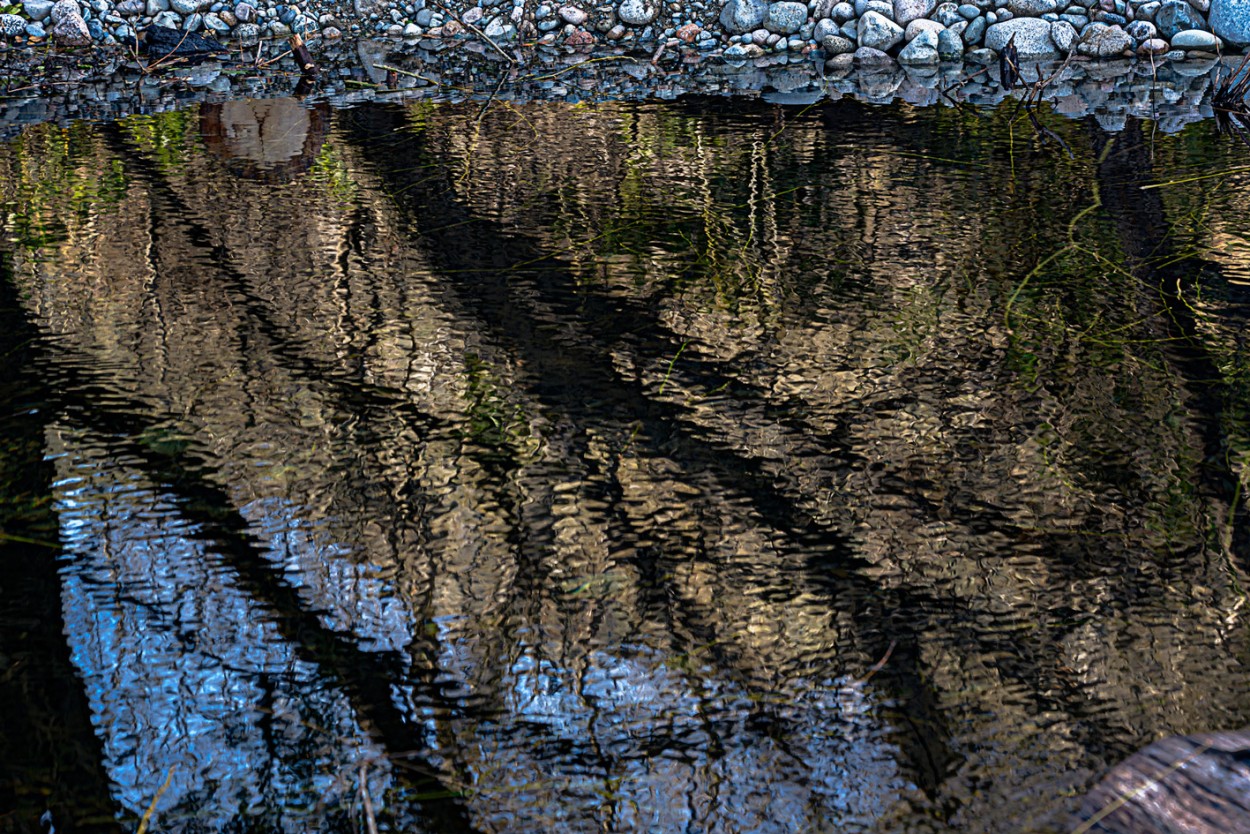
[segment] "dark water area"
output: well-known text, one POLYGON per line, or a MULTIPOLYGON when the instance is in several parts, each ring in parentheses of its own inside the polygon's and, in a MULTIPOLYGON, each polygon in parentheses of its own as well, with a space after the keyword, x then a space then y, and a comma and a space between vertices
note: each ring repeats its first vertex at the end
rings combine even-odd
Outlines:
POLYGON ((1250 547, 1243 492, 1250 481, 1250 150, 1202 123, 1170 136, 1131 118, 1121 133, 1041 114, 1041 135, 1019 109, 873 107, 847 100, 797 108, 715 99, 585 106, 423 102, 335 111, 290 100, 219 105, 104 124, 33 127, 0 149, 5 230, 0 266, 0 831, 36 831, 46 810, 61 831, 230 831, 595 832, 1058 832, 1106 767, 1159 736, 1250 725, 1250 642, 1245 609, 1250 547))

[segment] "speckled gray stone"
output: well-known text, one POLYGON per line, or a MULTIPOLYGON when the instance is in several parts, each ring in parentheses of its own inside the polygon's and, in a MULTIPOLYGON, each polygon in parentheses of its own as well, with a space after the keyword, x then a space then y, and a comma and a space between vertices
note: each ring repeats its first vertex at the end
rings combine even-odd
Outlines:
POLYGON ((876 12, 870 11, 860 18, 858 29, 858 42, 860 46, 887 52, 903 40, 903 29, 894 22, 876 12))
POLYGON ((781 34, 790 34, 797 33, 806 21, 808 14, 808 9, 805 3, 783 0, 783 2, 776 2, 769 5, 764 25, 770 32, 781 34))
POLYGON ((60 46, 72 47, 87 46, 92 43, 91 34, 84 19, 77 13, 63 15, 54 26, 50 33, 54 43, 60 46))
POLYGON ((898 63, 906 65, 936 65, 939 61, 938 45, 939 39, 937 34, 931 30, 921 30, 900 52, 898 56, 898 63))
POLYGON ((1044 58, 1057 56, 1057 50, 1050 36, 1051 23, 1038 18, 1023 17, 997 23, 988 27, 985 36, 985 46, 999 53, 1011 38, 1015 36, 1014 44, 1019 58, 1044 58))
POLYGON ((743 34, 760 27, 763 23, 768 11, 768 4, 762 0, 728 0, 720 13, 719 20, 722 27, 731 34, 743 34))
POLYGON ((1210 28, 1215 34, 1228 43, 1239 45, 1250 44, 1250 0, 1212 0, 1209 15, 1210 28))
POLYGON ((914 20, 928 17, 936 7, 936 0, 894 0, 893 4, 894 10, 894 21, 904 27, 914 20))
POLYGON ((617 17, 625 24, 633 26, 643 26, 654 20, 658 12, 658 4, 652 0, 623 0, 617 10, 617 17))

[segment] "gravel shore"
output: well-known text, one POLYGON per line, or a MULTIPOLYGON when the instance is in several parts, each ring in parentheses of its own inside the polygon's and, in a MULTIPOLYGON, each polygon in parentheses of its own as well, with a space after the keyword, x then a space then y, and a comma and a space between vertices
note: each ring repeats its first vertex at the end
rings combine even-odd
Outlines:
POLYGON ((670 49, 746 62, 778 53, 826 61, 834 71, 842 67, 898 64, 921 67, 966 62, 988 64, 1011 41, 1023 61, 1073 56, 1088 59, 1136 58, 1156 62, 1241 52, 1250 42, 1250 0, 970 0, 960 3, 931 0, 745 0, 673 2, 646 0, 559 3, 525 0, 304 0, 299 5, 261 0, 26 0, 0 16, 0 30, 11 43, 73 47, 123 45, 138 31, 154 25, 190 31, 242 45, 299 34, 324 40, 384 38, 399 41, 477 41, 502 52, 539 46, 585 50, 614 47, 641 54, 670 49))

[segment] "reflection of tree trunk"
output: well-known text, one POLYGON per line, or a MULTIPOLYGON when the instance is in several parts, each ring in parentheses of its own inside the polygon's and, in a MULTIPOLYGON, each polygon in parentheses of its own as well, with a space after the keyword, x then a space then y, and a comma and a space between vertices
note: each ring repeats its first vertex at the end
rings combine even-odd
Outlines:
MULTIPOLYGON (((80 398, 95 387, 89 378, 67 372, 58 392, 45 392, 49 412, 64 414, 67 421, 107 436, 114 450, 143 461, 143 470, 179 500, 179 513, 189 522, 185 535, 205 542, 230 568, 239 587, 263 609, 298 656, 317 667, 321 674, 348 697, 362 724, 389 753, 400 755, 392 771, 397 782, 414 792, 443 796, 455 796, 436 768, 423 765, 419 754, 425 749, 423 730, 394 703, 393 687, 403 684, 411 685, 418 699, 440 704, 448 701, 432 678, 433 660, 414 671, 397 653, 362 651, 351 637, 326 627, 317 612, 309 609, 298 590, 268 558, 226 492, 201 475, 213 465, 188 451, 176 457, 165 456, 140 443, 126 443, 123 439, 145 429, 145 406, 112 400, 112 407, 85 404, 80 398)), ((421 803, 432 831, 473 832, 460 800, 449 798, 421 803)), ((409 649, 411 655, 438 653, 420 632, 409 649)))
MULTIPOLYGON (((82 828, 81 819, 108 820, 116 815, 87 703, 65 642, 60 579, 55 562, 60 548, 32 542, 58 543, 57 521, 48 500, 54 472, 44 457, 44 413, 24 406, 42 403, 42 384, 29 369, 33 330, 25 319, 12 284, 7 255, 0 266, 0 402, 6 403, 0 424, 4 444, 0 456, 0 769, 0 828, 6 832, 40 831, 39 816, 50 809, 58 832, 82 828)), ((93 820, 93 830, 121 830, 93 820)))
MULTIPOLYGON (((421 755, 427 748, 423 728, 395 704, 393 689, 399 685, 412 685, 417 700, 441 704, 448 702, 432 679, 438 647, 427 635, 417 632, 406 656, 361 650, 352 637, 327 628, 257 542, 247 521, 241 516, 229 493, 204 474, 212 471, 218 462, 189 451, 172 458, 154 452, 144 444, 123 441, 149 426, 150 406, 114 397, 86 400, 89 392, 102 386, 70 361, 53 363, 62 375, 55 391, 44 393, 53 412, 63 413, 68 421, 108 436, 110 445, 142 461, 144 470, 180 500, 179 513, 191 522, 188 535, 206 542, 233 571, 239 587, 264 609, 290 646, 348 697, 364 728, 390 753, 400 755, 391 770, 397 783, 414 793, 445 797, 417 803, 432 831, 474 831, 454 786, 446 785, 438 768, 424 764, 421 755)), ((242 277, 228 264, 228 253, 214 252, 218 275, 227 289, 239 299, 255 335, 292 375, 313 380, 344 399, 343 409, 350 411, 381 403, 419 429, 427 429, 433 419, 404 403, 364 388, 337 385, 332 371, 285 342, 283 328, 266 314, 265 305, 248 294, 242 277)), ((116 126, 101 128, 117 154, 149 190, 160 211, 183 218, 183 223, 158 223, 151 234, 153 251, 167 250, 169 264, 209 248, 210 235, 167 184, 161 173, 126 146, 116 126)))
POLYGON ((1233 509, 1227 545, 1233 554, 1247 554, 1250 543, 1250 519, 1245 511, 1245 502, 1236 501, 1238 478, 1229 465, 1222 413, 1225 407, 1222 375, 1205 346, 1194 315, 1183 298, 1193 296, 1202 264, 1191 258, 1177 259, 1159 189, 1141 190, 1153 180, 1151 153, 1137 118, 1129 117, 1124 130, 1115 136, 1112 149, 1099 164, 1098 173, 1103 210, 1114 220, 1130 272, 1140 281, 1146 296, 1143 312, 1155 315, 1162 324, 1161 349, 1182 377, 1188 396, 1188 409, 1201 433, 1204 457, 1197 486, 1203 496, 1223 510, 1214 517, 1229 518, 1228 507, 1233 509))
MULTIPOLYGON (((343 120, 364 157, 392 187, 398 208, 414 219, 427 260, 453 277, 445 284, 464 309, 528 370, 527 394, 570 424, 629 441, 632 447, 681 466, 685 478, 728 502, 749 506, 762 525, 775 529, 779 550, 821 555, 807 562, 811 583, 828 589, 831 607, 841 598, 864 603, 853 620, 864 625, 857 647, 880 658, 894 640, 898 644, 888 665, 875 681, 899 707, 896 741, 903 750, 902 764, 923 788, 937 787, 955 759, 916 647, 929 624, 917 621, 916 612, 934 609, 932 603, 919 603, 910 590, 884 589, 858 572, 865 564, 840 532, 815 520, 758 460, 691 430, 682 407, 652 397, 639 380, 624 378, 614 370, 613 351, 620 342, 644 356, 672 356, 682 341, 642 305, 580 289, 566 264, 548 254, 541 244, 474 215, 457 197, 447 165, 430 160, 419 136, 408 129, 402 109, 376 107, 344 113, 343 120)), ((714 633, 699 636, 715 646, 708 653, 729 669, 735 665, 734 648, 714 633)), ((731 376, 712 363, 698 363, 698 374, 721 385, 731 376)), ((645 532, 629 530, 630 520, 616 517, 617 541, 647 539, 645 532)), ((615 472, 598 472, 618 498, 622 489, 615 472)), ((652 602, 666 608, 671 602, 660 593, 652 602)), ((699 634, 697 624, 683 626, 699 634)))

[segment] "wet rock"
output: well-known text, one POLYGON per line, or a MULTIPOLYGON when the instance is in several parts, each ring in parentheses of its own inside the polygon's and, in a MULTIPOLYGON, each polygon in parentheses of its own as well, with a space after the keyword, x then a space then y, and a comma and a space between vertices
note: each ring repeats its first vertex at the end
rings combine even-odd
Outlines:
POLYGON ((795 2, 776 2, 769 5, 764 26, 771 32, 782 34, 796 34, 807 20, 808 10, 805 3, 795 2))
POLYGON ((1194 29, 1179 32, 1171 38, 1171 44, 1173 48, 1189 51, 1194 50, 1217 51, 1223 47, 1223 42, 1214 34, 1201 30, 1194 29))
POLYGON ((1130 36, 1139 41, 1146 40, 1155 37, 1157 30, 1154 24, 1146 20, 1136 20, 1124 27, 1130 36))
POLYGON ((934 10, 936 6, 936 0, 894 0, 893 4, 894 12, 894 21, 901 26, 905 27, 912 21, 928 17, 934 10))
POLYGON ((1133 49, 1133 40, 1122 27, 1116 26, 1095 27, 1091 26, 1086 31, 1077 47, 1078 54, 1104 59, 1122 55, 1125 51, 1133 49))
POLYGON ((23 9, 28 18, 33 21, 42 21, 50 15, 54 4, 49 0, 26 0, 23 4, 23 9))
POLYGON ((618 19, 625 24, 633 26, 642 26, 651 22, 656 16, 658 12, 658 4, 652 0, 623 0, 617 10, 618 19))
POLYGON ((764 48, 754 43, 742 44, 733 44, 724 51, 723 56, 729 59, 737 58, 740 59, 747 59, 760 57, 765 54, 764 48))
POLYGON ((938 44, 937 49, 939 59, 943 61, 957 61, 962 59, 964 51, 964 41, 961 36, 948 28, 938 32, 938 44))
MULTIPOLYGON (((580 26, 587 20, 588 16, 585 11, 575 6, 567 5, 559 8, 559 17, 568 24, 576 26, 580 26)), ((468 24, 474 21, 466 20, 468 24)))
POLYGON ((860 47, 866 47, 884 52, 888 51, 903 40, 903 29, 895 23, 879 13, 870 11, 860 18, 858 29, 858 42, 860 47))
POLYGON ((51 9, 49 15, 52 24, 55 25, 66 16, 71 14, 81 16, 81 10, 78 4, 75 0, 58 0, 51 9))
POLYGON ((1008 0, 1006 7, 1012 14, 1021 17, 1040 17, 1041 15, 1057 11, 1061 5, 1060 0, 1008 0))
POLYGON ((14 37, 25 34, 27 20, 19 15, 5 13, 0 15, 0 34, 6 37, 14 37))
POLYGON ((833 6, 830 14, 830 18, 840 23, 844 23, 853 19, 856 17, 854 6, 848 2, 839 2, 833 6))
POLYGON ((811 38, 819 44, 826 36, 837 34, 838 30, 837 24, 832 20, 827 18, 818 21, 813 28, 811 38))
POLYGON ((52 40, 59 46, 73 47, 90 45, 92 41, 91 34, 84 19, 77 13, 64 15, 54 26, 51 32, 52 40))
POLYGON ((967 28, 962 35, 962 41, 967 46, 975 45, 980 43, 984 35, 987 24, 986 17, 982 16, 970 22, 967 28))
POLYGON ((1180 31, 1195 29, 1207 29, 1207 25, 1198 12, 1191 7, 1188 3, 1181 0, 1165 0, 1154 16, 1154 21, 1161 36, 1168 39, 1180 31))
POLYGON ((260 29, 255 23, 240 23, 233 31, 233 37, 243 45, 250 45, 255 43, 259 40, 260 34, 260 29))
POLYGON ((498 42, 512 40, 516 35, 516 28, 507 17, 501 15, 497 15, 490 20, 484 30, 484 34, 489 38, 498 42))
POLYGON ((676 30, 675 35, 679 40, 688 43, 696 42, 703 30, 697 24, 689 23, 676 30))
POLYGON ((944 30, 946 28, 939 22, 922 18, 912 21, 906 26, 904 34, 904 41, 909 42, 922 31, 928 30, 937 33, 944 30))
POLYGON ((854 52, 854 60, 856 64, 867 67, 884 67, 893 65, 894 61, 887 53, 881 50, 870 47, 861 46, 854 52))
POLYGON ((1050 36, 1051 23, 1037 18, 1024 17, 1013 19, 988 26, 985 36, 985 46, 995 52, 1000 52, 1014 35, 1014 43, 1018 56, 1023 59, 1035 59, 1057 57, 1057 50, 1050 36))
MULTIPOLYGON (((935 65, 940 61, 938 49, 939 36, 931 30, 922 30, 899 52, 898 63, 906 65, 935 65)), ((962 56, 962 45, 958 53, 962 56)))
POLYGON ((249 23, 254 21, 257 13, 255 7, 248 3, 239 3, 234 8, 234 14, 239 23, 249 23))
POLYGON ((1230 44, 1243 45, 1250 44, 1250 0, 1212 0, 1209 15, 1210 28, 1219 37, 1230 44))
POLYGON ((861 17, 869 11, 873 11, 890 20, 894 20, 894 8, 893 3, 886 0, 856 0, 855 5, 857 17, 861 17))
POLYGON ((824 72, 827 77, 835 80, 844 77, 849 74, 853 67, 854 63, 853 55, 849 54, 842 54, 829 59, 824 66, 824 72))
POLYGON ((1167 41, 1157 38, 1151 38, 1142 42, 1138 48, 1137 53, 1140 55, 1160 55, 1169 51, 1170 47, 1167 41))
POLYGON ((962 20, 962 16, 958 14, 958 6, 953 3, 941 3, 930 17, 947 28, 962 20))
POLYGON ((1078 38, 1078 33, 1071 23, 1064 20, 1059 20, 1051 23, 1051 39, 1060 52, 1065 55, 1070 53, 1078 38))
POLYGON ((719 18, 722 27, 731 34, 743 34, 762 26, 768 11, 768 4, 763 0, 728 0, 721 12, 719 18))
POLYGON ((844 54, 849 54, 854 52, 856 48, 856 44, 852 41, 846 38, 835 35, 830 35, 822 40, 822 47, 828 57, 844 54))

